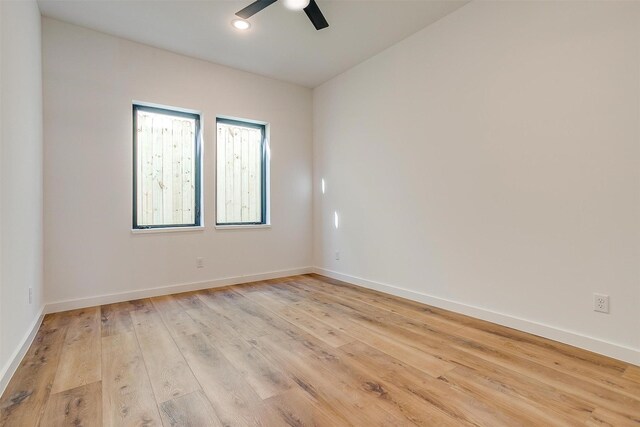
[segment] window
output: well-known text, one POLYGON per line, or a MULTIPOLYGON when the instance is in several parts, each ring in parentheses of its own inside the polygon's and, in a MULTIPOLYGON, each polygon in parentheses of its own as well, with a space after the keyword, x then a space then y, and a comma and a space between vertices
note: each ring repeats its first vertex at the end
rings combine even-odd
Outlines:
POLYGON ((133 105, 134 172, 133 229, 201 226, 201 212, 200 208, 201 196, 200 186, 201 178, 201 152, 200 117, 196 114, 139 105, 133 105))
POLYGON ((217 118, 217 225, 238 225, 267 224, 267 206, 266 195, 267 165, 265 125, 233 120, 217 118))

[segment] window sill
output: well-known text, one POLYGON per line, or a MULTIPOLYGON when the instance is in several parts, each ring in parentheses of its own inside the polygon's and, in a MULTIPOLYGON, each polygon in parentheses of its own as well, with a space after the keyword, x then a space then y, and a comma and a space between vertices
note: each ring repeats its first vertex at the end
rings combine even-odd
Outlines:
POLYGON ((132 229, 130 233, 134 234, 162 233, 179 232, 185 232, 202 231, 206 228, 203 226, 192 226, 190 227, 173 227, 159 228, 137 229, 132 229))
POLYGON ((216 225, 215 228, 219 230, 232 230, 253 229, 267 229, 271 228, 271 224, 248 224, 246 225, 216 225))

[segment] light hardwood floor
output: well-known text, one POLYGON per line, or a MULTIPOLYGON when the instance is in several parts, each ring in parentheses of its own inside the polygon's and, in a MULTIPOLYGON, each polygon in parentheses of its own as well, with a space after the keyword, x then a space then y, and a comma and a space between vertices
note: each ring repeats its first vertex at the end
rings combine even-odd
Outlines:
POLYGON ((2 426, 244 426, 249 425, 282 426, 404 425, 449 426, 604 426, 640 425, 640 368, 635 366, 518 331, 317 276, 309 275, 109 305, 46 316, 31 348, 0 401, 2 426))

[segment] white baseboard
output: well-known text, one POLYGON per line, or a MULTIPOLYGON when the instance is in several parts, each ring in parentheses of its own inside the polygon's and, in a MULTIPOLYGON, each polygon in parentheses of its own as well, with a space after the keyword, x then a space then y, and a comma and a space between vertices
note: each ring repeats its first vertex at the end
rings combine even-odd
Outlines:
POLYGON ((310 273, 313 269, 310 267, 299 268, 270 272, 260 274, 230 277, 206 281, 174 285, 110 294, 46 303, 44 311, 45 314, 53 313, 114 303, 152 297, 192 291, 238 284, 310 273))
POLYGON ((33 341, 41 324, 44 317, 44 307, 43 305, 18 346, 11 355, 9 359, 0 372, 0 397, 3 394, 13 375, 17 369, 26 353, 33 341))
POLYGON ((430 305, 526 332, 604 355, 640 366, 640 349, 636 349, 609 342, 575 332, 529 320, 516 317, 461 303, 398 287, 344 274, 318 267, 313 267, 313 272, 322 275, 338 280, 430 305))

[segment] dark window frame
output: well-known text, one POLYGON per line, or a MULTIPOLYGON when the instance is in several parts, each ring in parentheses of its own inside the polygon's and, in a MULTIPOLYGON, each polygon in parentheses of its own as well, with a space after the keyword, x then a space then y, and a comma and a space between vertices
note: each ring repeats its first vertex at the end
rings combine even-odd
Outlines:
POLYGON ((216 156, 218 151, 217 131, 217 127, 219 123, 256 129, 260 130, 262 135, 261 142, 261 222, 218 222, 218 200, 217 196, 218 186, 218 172, 217 161, 216 166, 216 226, 245 226, 268 225, 267 216, 267 134, 266 129, 267 125, 259 123, 241 120, 242 119, 232 119, 221 117, 216 117, 216 156))
POLYGON ((179 228, 198 227, 202 226, 201 210, 202 166, 202 149, 201 118, 200 114, 187 112, 168 108, 155 107, 134 103, 132 107, 133 117, 133 205, 132 226, 134 230, 141 230, 171 228, 179 228), (138 148, 137 133, 137 115, 138 111, 144 111, 179 117, 189 118, 195 120, 195 160, 194 158, 195 172, 194 223, 180 224, 144 225, 139 225, 137 215, 138 210, 137 191, 138 148))

